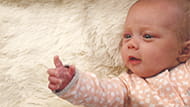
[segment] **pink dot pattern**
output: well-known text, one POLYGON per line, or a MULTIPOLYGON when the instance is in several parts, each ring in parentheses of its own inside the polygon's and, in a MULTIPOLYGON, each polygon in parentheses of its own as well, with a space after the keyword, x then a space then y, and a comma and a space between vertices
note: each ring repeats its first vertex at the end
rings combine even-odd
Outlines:
POLYGON ((132 74, 124 73, 117 77, 111 79, 107 79, 99 80, 94 74, 87 72, 80 72, 79 79, 64 95, 61 95, 62 98, 74 104, 79 105, 83 105, 86 107, 190 107, 190 60, 184 64, 182 64, 175 68, 170 71, 166 70, 158 75, 153 77, 144 79, 137 76, 138 75, 132 74))

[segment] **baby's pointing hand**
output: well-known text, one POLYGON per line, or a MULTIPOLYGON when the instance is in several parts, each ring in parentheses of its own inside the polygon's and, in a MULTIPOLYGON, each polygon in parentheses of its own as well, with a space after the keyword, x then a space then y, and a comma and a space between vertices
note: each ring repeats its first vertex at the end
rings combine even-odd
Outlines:
POLYGON ((75 73, 75 67, 73 66, 64 66, 60 60, 58 56, 55 56, 54 59, 54 63, 56 68, 48 69, 49 79, 48 77, 49 83, 48 87, 53 91, 58 91, 64 89, 72 79, 75 73))

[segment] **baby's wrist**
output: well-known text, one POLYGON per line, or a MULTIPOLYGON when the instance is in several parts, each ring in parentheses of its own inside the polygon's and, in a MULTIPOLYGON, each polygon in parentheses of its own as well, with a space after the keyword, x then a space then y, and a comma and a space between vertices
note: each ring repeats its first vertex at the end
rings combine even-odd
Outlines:
POLYGON ((63 89, 59 90, 52 91, 56 94, 56 95, 61 96, 63 95, 71 89, 77 82, 79 78, 79 73, 76 69, 75 72, 72 78, 69 82, 63 89))
POLYGON ((65 89, 66 86, 67 88, 67 86, 72 80, 75 75, 75 69, 73 69, 68 65, 63 66, 69 70, 66 72, 69 72, 67 79, 66 77, 65 80, 63 78, 64 81, 59 85, 62 86, 58 89, 54 90, 55 93, 59 92, 65 89))

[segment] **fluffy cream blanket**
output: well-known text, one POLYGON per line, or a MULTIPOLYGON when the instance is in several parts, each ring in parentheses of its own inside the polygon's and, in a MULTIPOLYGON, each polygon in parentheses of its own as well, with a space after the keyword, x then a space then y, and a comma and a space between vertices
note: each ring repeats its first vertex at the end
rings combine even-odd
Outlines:
POLYGON ((120 37, 122 33, 123 25, 129 7, 136 0, 0 0, 0 107, 75 107, 72 104, 59 98, 48 89, 48 81, 47 68, 51 68, 54 67, 53 62, 53 55, 59 55, 64 64, 75 64, 80 71, 96 73, 100 78, 107 77, 111 74, 117 75, 124 70, 120 56, 119 47, 120 37))

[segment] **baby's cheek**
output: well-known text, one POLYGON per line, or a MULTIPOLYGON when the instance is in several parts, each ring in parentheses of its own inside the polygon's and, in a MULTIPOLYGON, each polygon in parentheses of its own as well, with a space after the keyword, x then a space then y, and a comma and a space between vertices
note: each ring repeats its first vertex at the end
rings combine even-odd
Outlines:
POLYGON ((127 57, 126 53, 122 51, 121 53, 121 57, 124 63, 127 61, 127 57))

